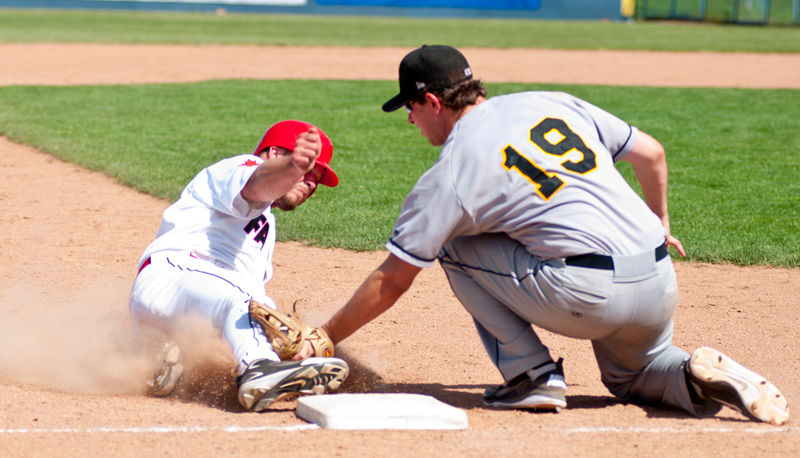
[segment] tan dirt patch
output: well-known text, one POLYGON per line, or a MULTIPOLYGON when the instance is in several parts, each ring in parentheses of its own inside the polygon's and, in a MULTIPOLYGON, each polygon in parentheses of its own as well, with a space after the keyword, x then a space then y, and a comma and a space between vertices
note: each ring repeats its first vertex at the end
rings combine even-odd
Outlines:
MULTIPOLYGON (((480 403, 482 390, 502 380, 485 355, 470 318, 451 293, 439 266, 423 271, 411 290, 395 307, 346 341, 340 349, 355 369, 342 391, 426 393, 468 411, 470 429, 456 432, 345 432, 299 429, 307 424, 294 415, 295 402, 278 403, 275 410, 262 414, 244 413, 238 403, 226 353, 213 339, 193 342, 190 374, 176 394, 163 400, 141 396, 142 379, 147 375, 147 356, 134 346, 127 314, 127 296, 141 252, 154 236, 167 203, 122 186, 110 179, 0 137, 0 224, 6 237, 0 247, 0 448, 2 456, 241 456, 261 454, 280 456, 564 456, 800 456, 800 431, 795 422, 781 428, 750 422, 728 408, 710 420, 698 420, 671 409, 630 405, 613 399, 602 385, 589 343, 540 333, 555 357, 565 357, 569 408, 558 415, 484 409, 480 403)), ((796 349, 800 326, 800 270, 676 263, 682 300, 675 317, 675 344, 689 351, 700 345, 713 345, 775 382, 793 405, 800 396, 800 358, 796 349)), ((324 50, 324 54, 310 58, 313 48, 207 47, 180 47, 170 55, 169 47, 101 46, 106 59, 96 57, 95 45, 0 45, 3 84, 98 84, 181 81, 215 78, 297 78, 305 73, 236 73, 232 68, 242 57, 220 62, 220 51, 243 48, 259 71, 276 67, 274 59, 252 57, 263 51, 305 56, 296 67, 302 69, 309 60, 329 65, 322 78, 393 78, 405 49, 324 50), (364 52, 382 60, 382 73, 341 74, 364 52), (152 49, 160 58, 149 61, 141 49, 152 49)), ((366 276, 385 259, 385 253, 359 253, 283 243, 276 248, 276 276, 266 289, 277 300, 304 299, 297 305, 306 320, 317 325, 342 305, 366 276)), ((651 61, 633 52, 627 68, 636 75, 650 72, 651 85, 672 85, 657 65, 659 53, 651 61)), ((509 74, 544 74, 542 61, 514 58, 509 74)), ((490 80, 490 68, 474 49, 466 52, 477 74, 490 80)), ((778 62, 773 72, 797 75, 796 57, 778 62)), ((762 83, 762 75, 755 80, 712 84, 687 80, 683 85, 733 86, 762 83)), ((624 53, 612 53, 597 61, 620 68, 624 53)), ((740 63, 716 73, 740 73, 748 66, 740 63)), ((511 51, 488 50, 486 54, 508 56, 511 51)), ((699 75, 705 71, 682 68, 683 73, 699 75)), ((578 54, 563 52, 562 64, 578 54)), ((566 80, 579 83, 610 84, 600 81, 566 80)), ((613 75, 619 68, 593 71, 613 75)))
MULTIPOLYGON (((228 45, 206 46, 74 44, 0 44, 0 60, 3 64, 0 85, 76 85, 190 82, 217 79, 370 79, 396 80, 399 61, 411 48, 362 47, 358 48, 295 46, 280 47, 228 45)), ((579 50, 463 48, 464 52, 477 77, 489 82, 588 84, 634 86, 789 88, 800 88, 800 54, 786 54, 595 51, 579 50)))

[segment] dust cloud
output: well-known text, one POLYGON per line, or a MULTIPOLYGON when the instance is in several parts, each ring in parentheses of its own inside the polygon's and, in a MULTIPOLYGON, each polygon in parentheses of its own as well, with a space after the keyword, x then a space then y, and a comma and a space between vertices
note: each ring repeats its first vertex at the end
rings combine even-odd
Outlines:
POLYGON ((45 291, 19 288, 3 295, 0 304, 0 375, 23 382, 50 388, 93 393, 129 394, 143 391, 142 381, 150 370, 152 357, 143 353, 136 339, 127 314, 127 291, 97 290, 80 292, 69 298, 54 298, 45 291))
MULTIPOLYGON (((45 388, 95 394, 144 395, 146 382, 157 366, 156 355, 165 341, 164 336, 136 334, 127 313, 128 289, 123 281, 108 288, 87 287, 66 297, 56 297, 46 289, 17 288, 0 296, 0 377, 45 388)), ((187 321, 178 334, 172 337, 181 349, 181 361, 185 369, 183 377, 174 394, 179 399, 203 403, 225 409, 236 409, 236 364, 220 335, 207 322, 187 321)), ((380 374, 386 370, 386 362, 375 354, 356 357, 350 353, 346 341, 337 354, 350 364, 351 373, 340 392, 378 392, 384 389, 380 374)), ((329 314, 311 312, 302 317, 313 326, 323 323, 329 314)))

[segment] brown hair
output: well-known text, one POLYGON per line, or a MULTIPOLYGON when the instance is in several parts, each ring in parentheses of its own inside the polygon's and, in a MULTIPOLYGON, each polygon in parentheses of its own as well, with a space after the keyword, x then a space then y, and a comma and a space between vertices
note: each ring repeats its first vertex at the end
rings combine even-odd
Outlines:
MULTIPOLYGON (((459 111, 467 106, 475 104, 478 98, 487 96, 487 90, 480 80, 470 79, 431 93, 437 96, 445 107, 455 111, 459 111)), ((424 103, 425 97, 425 93, 421 93, 414 102, 424 103)))

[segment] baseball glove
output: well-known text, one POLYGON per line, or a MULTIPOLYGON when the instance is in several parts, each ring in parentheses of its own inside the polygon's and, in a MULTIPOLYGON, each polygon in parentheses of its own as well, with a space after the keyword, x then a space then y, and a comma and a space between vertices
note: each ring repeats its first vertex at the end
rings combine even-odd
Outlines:
POLYGON ((335 355, 334 343, 322 328, 313 328, 300 321, 297 317, 291 316, 287 313, 278 311, 256 301, 250 299, 249 312, 250 316, 260 324, 273 349, 282 360, 289 360, 301 350, 305 341, 310 342, 314 351, 314 356, 323 357, 331 357, 335 355))

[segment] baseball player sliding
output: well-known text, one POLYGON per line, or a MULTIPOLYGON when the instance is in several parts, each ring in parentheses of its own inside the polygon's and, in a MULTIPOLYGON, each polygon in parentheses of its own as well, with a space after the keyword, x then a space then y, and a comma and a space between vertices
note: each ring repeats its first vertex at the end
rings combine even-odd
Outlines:
POLYGON ((264 285, 273 275, 271 259, 275 244, 275 221, 270 209, 274 206, 285 211, 293 210, 313 194, 318 184, 335 187, 339 179, 330 166, 333 148, 330 140, 322 130, 304 122, 289 120, 277 123, 268 129, 253 154, 231 157, 205 168, 184 189, 179 200, 166 210, 156 240, 145 249, 130 297, 130 315, 136 329, 144 337, 156 336, 167 341, 161 353, 158 371, 148 383, 150 395, 165 396, 173 390, 183 370, 178 347, 168 341, 187 317, 198 316, 214 325, 230 348, 239 366, 239 401, 247 410, 262 411, 278 399, 301 394, 320 394, 338 387, 348 374, 349 368, 343 360, 331 357, 316 357, 298 361, 280 361, 285 346, 300 338, 316 346, 315 354, 333 357, 333 346, 321 331, 302 327, 278 313, 284 320, 282 342, 264 335, 275 322, 271 312, 276 304, 265 294, 264 285))
MULTIPOLYGON (((484 404, 493 407, 558 410, 567 406, 562 360, 554 361, 530 324, 564 336, 591 340, 604 384, 618 398, 677 407, 697 416, 712 416, 725 404, 751 418, 779 425, 788 419, 787 402, 774 385, 712 348, 697 348, 691 355, 672 345, 672 317, 678 303, 678 289, 668 247, 685 256, 681 243, 670 234, 667 207, 667 169, 663 147, 655 139, 599 108, 563 92, 525 92, 486 99, 486 91, 460 52, 448 46, 425 46, 406 55, 399 68, 400 93, 382 106, 387 113, 405 106, 409 120, 433 146, 443 146, 438 161, 419 179, 404 204, 387 246, 390 253, 386 261, 365 280, 348 303, 322 327, 336 344, 391 307, 412 283, 419 271, 439 260, 458 299, 472 316, 487 352, 507 382, 484 393, 484 404), (614 167, 617 160, 631 163, 644 194, 643 202, 614 167)), ((305 345, 300 356, 311 355, 311 345, 305 345)))

